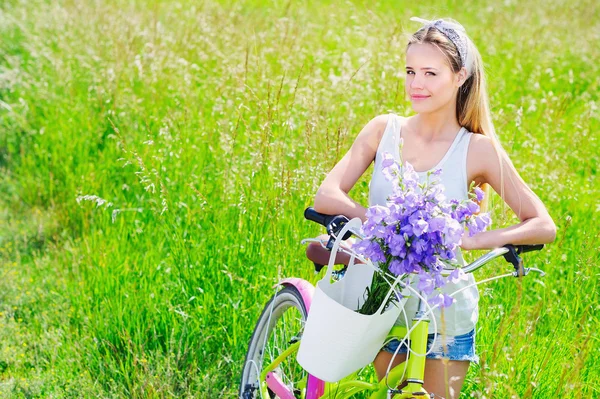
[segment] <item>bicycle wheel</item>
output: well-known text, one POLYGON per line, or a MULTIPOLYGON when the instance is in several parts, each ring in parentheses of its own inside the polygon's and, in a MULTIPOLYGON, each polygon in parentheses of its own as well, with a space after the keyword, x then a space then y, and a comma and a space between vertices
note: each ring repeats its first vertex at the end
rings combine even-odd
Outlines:
MULTIPOLYGON (((261 397, 259 389, 260 385, 260 374, 263 369, 274 361, 284 350, 300 339, 307 316, 306 307, 298 290, 292 286, 286 286, 274 295, 266 305, 259 318, 251 338, 242 373, 240 385, 240 398, 245 399, 253 399, 261 397)), ((306 386, 307 374, 296 361, 295 353, 291 353, 274 371, 277 375, 294 394, 298 398, 303 397, 303 390, 306 386)), ((273 399, 276 395, 269 390, 269 394, 273 399)))

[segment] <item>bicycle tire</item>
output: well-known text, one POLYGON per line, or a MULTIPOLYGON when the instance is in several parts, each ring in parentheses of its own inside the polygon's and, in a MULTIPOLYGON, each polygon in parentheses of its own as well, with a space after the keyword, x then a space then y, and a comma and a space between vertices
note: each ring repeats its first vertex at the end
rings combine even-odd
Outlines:
MULTIPOLYGON (((261 398, 259 388, 260 384, 259 377, 265 363, 265 357, 271 360, 265 364, 269 364, 294 340, 300 338, 307 316, 307 310, 301 295, 297 288, 293 286, 286 286, 274 295, 266 304, 257 322, 250 340, 241 376, 239 397, 243 399, 254 399, 261 398)), ((278 375, 294 393, 296 397, 302 397, 301 392, 295 385, 302 381, 306 382, 307 374, 296 361, 296 357, 292 354, 276 369, 278 375)), ((271 398, 276 396, 269 391, 271 398)))

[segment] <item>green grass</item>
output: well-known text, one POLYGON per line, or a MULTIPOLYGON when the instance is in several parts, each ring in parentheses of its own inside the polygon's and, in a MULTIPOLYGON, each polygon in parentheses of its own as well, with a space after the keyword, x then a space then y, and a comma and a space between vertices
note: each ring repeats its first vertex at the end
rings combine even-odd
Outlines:
MULTIPOLYGON (((0 396, 19 398, 54 397, 234 397, 250 331, 275 282, 283 276, 313 277, 299 240, 320 233, 319 227, 303 220, 302 214, 323 178, 369 118, 385 112, 410 113, 403 91, 404 33, 416 29, 409 17, 451 16, 462 22, 480 49, 488 71, 489 89, 497 131, 518 170, 547 206, 559 229, 556 242, 525 260, 548 271, 547 278, 506 279, 483 286, 477 345, 483 362, 469 371, 463 397, 542 398, 599 396, 599 288, 598 167, 600 160, 599 128, 599 7, 597 1, 502 2, 497 4, 474 1, 431 4, 400 2, 293 2, 103 1, 7 0, 0 7, 0 396)), ((499 227, 516 220, 496 199, 493 217, 499 227)), ((366 204, 367 175, 350 194, 366 204)), ((499 262, 477 275, 480 279, 509 269, 499 262)))

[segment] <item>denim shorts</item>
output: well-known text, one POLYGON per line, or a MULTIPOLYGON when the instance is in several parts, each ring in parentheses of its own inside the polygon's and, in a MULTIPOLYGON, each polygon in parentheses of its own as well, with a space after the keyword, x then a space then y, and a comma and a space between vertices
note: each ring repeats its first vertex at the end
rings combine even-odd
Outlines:
MULTIPOLYGON (((479 358, 475 349, 475 329, 465 334, 457 336, 444 336, 438 333, 434 349, 425 357, 429 359, 444 359, 463 361, 469 361, 478 364, 479 358)), ((406 341, 398 350, 400 341, 395 338, 383 346, 382 350, 393 353, 398 349, 397 354, 406 354, 407 350, 406 341)), ((430 350, 436 334, 428 334, 427 350, 430 350)))

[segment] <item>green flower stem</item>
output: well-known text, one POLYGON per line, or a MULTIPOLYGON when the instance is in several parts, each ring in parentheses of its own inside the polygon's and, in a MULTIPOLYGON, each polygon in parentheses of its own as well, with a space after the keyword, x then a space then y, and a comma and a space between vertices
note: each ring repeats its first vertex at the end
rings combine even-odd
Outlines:
MULTIPOLYGON (((392 289, 391 282, 384 277, 383 273, 376 272, 373 277, 370 287, 367 287, 365 294, 366 299, 362 306, 358 311, 358 313, 366 315, 371 315, 376 313, 385 299, 390 289, 392 289)), ((396 295, 390 295, 385 305, 395 302, 397 299, 396 295)), ((388 260, 382 269, 387 271, 390 260, 388 260)))

